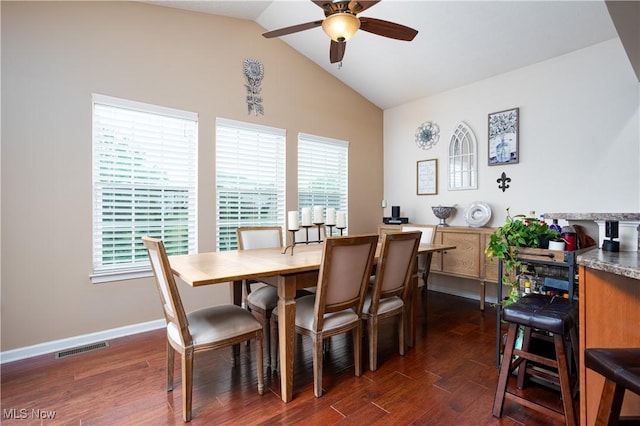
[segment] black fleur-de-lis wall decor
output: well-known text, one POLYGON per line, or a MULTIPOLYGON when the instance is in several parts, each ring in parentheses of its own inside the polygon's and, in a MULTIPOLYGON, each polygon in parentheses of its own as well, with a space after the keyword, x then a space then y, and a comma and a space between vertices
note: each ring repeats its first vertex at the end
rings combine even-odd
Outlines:
POLYGON ((511 182, 511 178, 507 177, 506 173, 502 171, 501 177, 497 179, 497 183, 499 183, 498 188, 505 192, 506 189, 510 187, 507 183, 511 182))

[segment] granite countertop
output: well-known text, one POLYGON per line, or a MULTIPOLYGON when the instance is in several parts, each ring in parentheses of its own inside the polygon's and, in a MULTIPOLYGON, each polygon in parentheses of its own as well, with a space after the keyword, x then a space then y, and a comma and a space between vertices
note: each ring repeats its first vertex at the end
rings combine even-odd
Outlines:
POLYGON ((640 213, 546 213, 543 215, 545 219, 554 219, 577 220, 591 220, 593 221, 598 220, 621 221, 636 221, 640 220, 640 213))
POLYGON ((594 248, 578 255, 577 260, 578 265, 585 266, 592 269, 604 271, 613 274, 640 280, 640 252, 609 252, 594 248))

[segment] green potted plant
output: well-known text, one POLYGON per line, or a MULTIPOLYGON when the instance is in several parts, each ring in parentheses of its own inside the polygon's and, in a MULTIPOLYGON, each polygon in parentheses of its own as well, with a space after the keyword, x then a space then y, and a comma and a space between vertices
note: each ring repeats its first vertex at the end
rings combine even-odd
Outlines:
POLYGON ((545 247, 550 239, 556 238, 558 234, 556 230, 549 229, 548 225, 543 221, 523 215, 516 215, 512 216, 507 207, 507 216, 504 224, 496 229, 491 235, 484 252, 488 257, 502 259, 503 263, 503 284, 511 288, 509 296, 503 303, 508 304, 515 302, 519 299, 518 273, 524 272, 522 262, 518 259, 517 254, 520 249, 526 247, 532 248, 545 247))

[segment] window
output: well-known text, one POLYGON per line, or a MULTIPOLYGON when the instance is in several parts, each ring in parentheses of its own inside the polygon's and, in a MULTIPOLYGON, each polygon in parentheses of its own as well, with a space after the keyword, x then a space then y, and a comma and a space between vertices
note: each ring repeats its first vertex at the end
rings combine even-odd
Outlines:
POLYGON ((449 145, 449 169, 448 190, 456 190, 477 189, 477 156, 476 158, 477 143, 475 135, 471 129, 462 121, 455 130, 449 145))
POLYGON ((94 94, 93 100, 93 268, 92 283, 150 276, 150 270, 147 253, 140 239, 145 235, 162 238, 170 255, 196 252, 197 172, 197 114, 94 94))
POLYGON ((237 249, 236 228, 240 226, 280 225, 284 227, 285 219, 285 140, 286 134, 285 130, 219 118, 216 121, 216 231, 217 249, 221 251, 237 249))
POLYGON ((331 207, 339 211, 347 212, 348 208, 348 142, 300 133, 298 137, 298 208, 316 206, 331 207))

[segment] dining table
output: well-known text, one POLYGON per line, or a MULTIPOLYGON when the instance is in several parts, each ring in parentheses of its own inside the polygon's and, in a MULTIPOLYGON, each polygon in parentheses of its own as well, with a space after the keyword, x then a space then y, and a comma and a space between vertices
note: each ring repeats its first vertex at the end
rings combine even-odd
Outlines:
MULTIPOLYGON (((169 257, 173 274, 192 287, 231 283, 233 304, 241 305, 242 299, 242 286, 243 280, 270 278, 269 283, 276 286, 279 299, 277 304, 281 389, 281 399, 285 402, 291 401, 293 396, 294 349, 295 335, 295 300, 296 290, 316 286, 321 263, 323 246, 322 242, 313 244, 296 244, 291 251, 284 252, 282 248, 221 251, 182 255, 174 255, 169 257)), ((416 308, 418 276, 413 274, 409 321, 409 333, 408 340, 409 346, 413 346, 415 339, 416 308)), ((426 254, 429 259, 434 252, 455 249, 455 245, 433 244, 420 244, 418 252, 426 254)), ((376 259, 379 257, 380 243, 376 252, 376 259)))

